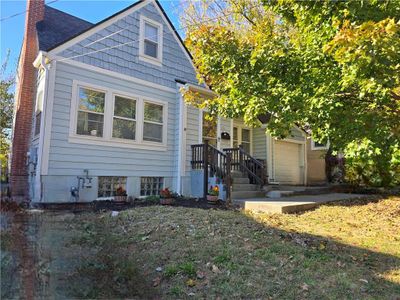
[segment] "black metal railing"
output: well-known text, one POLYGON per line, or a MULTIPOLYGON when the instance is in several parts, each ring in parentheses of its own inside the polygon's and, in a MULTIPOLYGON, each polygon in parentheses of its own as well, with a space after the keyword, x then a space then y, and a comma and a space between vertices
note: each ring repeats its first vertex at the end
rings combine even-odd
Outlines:
POLYGON ((208 144, 208 140, 203 144, 197 144, 191 146, 192 150, 192 158, 191 163, 192 169, 200 169, 204 170, 204 186, 203 195, 205 199, 208 192, 208 178, 213 176, 220 178, 223 184, 225 184, 226 188, 228 203, 230 203, 231 177, 231 155, 224 153, 212 146, 208 144))
POLYGON ((229 204, 231 201, 231 189, 232 181, 231 170, 241 172, 250 179, 250 183, 260 185, 261 187, 267 184, 267 179, 265 161, 261 160, 255 158, 245 151, 241 145, 237 148, 227 148, 221 151, 210 145, 205 140, 205 144, 200 144, 192 145, 192 158, 191 163, 192 169, 199 169, 204 170, 204 191, 203 189, 204 198, 206 198, 208 191, 208 178, 214 176, 219 177, 226 186, 227 198, 229 204))
POLYGON ((255 158, 245 151, 241 145, 237 148, 229 148, 223 149, 224 153, 231 154, 231 162, 232 170, 239 171, 248 176, 250 180, 250 183, 254 184, 258 184, 263 187, 267 182, 265 162, 261 160, 255 158))

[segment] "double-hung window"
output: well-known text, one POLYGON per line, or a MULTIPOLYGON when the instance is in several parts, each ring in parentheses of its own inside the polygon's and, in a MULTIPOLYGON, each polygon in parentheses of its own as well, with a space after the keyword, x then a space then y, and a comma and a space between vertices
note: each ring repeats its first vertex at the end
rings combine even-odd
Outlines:
POLYGON ((140 96, 128 94, 124 91, 120 91, 109 88, 104 88, 100 86, 92 86, 85 83, 75 82, 74 84, 75 96, 72 103, 69 141, 77 143, 86 143, 111 146, 116 146, 149 149, 166 150, 167 138, 167 127, 168 103, 161 100, 144 98, 140 96))
POLYGON ((250 153, 251 149, 251 139, 250 134, 251 136, 251 131, 248 129, 242 128, 242 146, 244 150, 248 153, 250 153))
POLYGON ((145 26, 144 32, 145 30, 144 41, 144 54, 146 55, 157 59, 158 57, 158 44, 159 46, 158 39, 158 32, 159 28, 150 24, 146 22, 145 23, 144 22, 145 26))
POLYGON ((163 112, 164 109, 162 105, 157 104, 148 102, 144 102, 144 111, 143 134, 143 140, 153 142, 163 142, 163 112))
POLYGON ((77 121, 77 131, 76 131, 78 135, 85 135, 101 137, 103 136, 104 118, 105 94, 106 93, 86 88, 80 87, 79 90, 78 116, 77 121))
POLYGON ((132 140, 136 140, 136 107, 137 103, 136 99, 133 99, 119 96, 115 96, 114 101, 113 131, 112 135, 114 138, 118 138, 132 140))
POLYGON ((163 46, 162 39, 162 24, 155 21, 147 18, 141 15, 140 27, 141 25, 140 34, 141 34, 140 41, 140 58, 144 61, 157 64, 161 64, 162 60, 162 44, 163 46))

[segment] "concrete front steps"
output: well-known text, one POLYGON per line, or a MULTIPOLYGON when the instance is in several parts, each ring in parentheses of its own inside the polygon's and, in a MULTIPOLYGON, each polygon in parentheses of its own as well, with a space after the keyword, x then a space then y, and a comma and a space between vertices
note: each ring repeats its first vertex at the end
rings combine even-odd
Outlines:
POLYGON ((265 198, 266 192, 263 190, 261 190, 259 185, 254 184, 250 184, 250 182, 249 178, 242 174, 241 172, 237 171, 233 171, 231 172, 232 178, 232 199, 236 199, 259 198, 265 198))
POLYGON ((275 185, 268 185, 262 190, 259 185, 251 184, 249 178, 238 171, 232 171, 232 200, 234 204, 248 210, 256 212, 281 213, 296 213, 314 208, 324 203, 361 197, 363 195, 336 193, 332 193, 330 186, 307 187, 303 186, 275 185))

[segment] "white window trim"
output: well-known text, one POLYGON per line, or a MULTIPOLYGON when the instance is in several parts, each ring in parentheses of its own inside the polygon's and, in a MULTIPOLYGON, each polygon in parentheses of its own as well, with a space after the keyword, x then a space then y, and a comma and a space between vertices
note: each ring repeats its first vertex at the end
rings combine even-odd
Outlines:
POLYGON ((129 141, 137 141, 138 139, 138 107, 139 99, 136 97, 129 96, 119 93, 113 93, 112 98, 112 112, 111 139, 113 140, 122 142, 129 141), (121 138, 113 137, 114 118, 116 118, 129 121, 134 121, 135 123, 135 139, 133 140, 125 139, 121 138), (131 100, 135 101, 135 119, 127 118, 125 117, 115 116, 114 112, 115 110, 115 99, 117 96, 131 100))
MULTIPOLYGON (((35 120, 33 131, 33 140, 37 139, 40 135, 40 131, 42 130, 39 130, 39 133, 36 133, 37 119, 38 114, 41 113, 41 118, 43 117, 44 97, 44 80, 41 80, 41 81, 37 88, 35 104, 35 110, 34 117, 35 115, 34 122, 35 120), (39 105, 39 98, 41 98, 41 104, 39 108, 39 105)), ((42 124, 38 125, 41 126, 41 125, 42 124)))
POLYGON ((168 112, 168 102, 156 99, 130 94, 125 92, 103 87, 93 84, 75 80, 73 82, 70 116, 70 125, 68 142, 75 143, 106 146, 149 150, 166 151, 167 149, 168 112), (82 87, 106 93, 105 99, 104 120, 103 137, 84 135, 77 135, 77 121, 79 97, 79 88, 82 87), (136 115, 136 140, 121 139, 117 138, 112 138, 113 112, 114 108, 114 95, 117 95, 138 100, 136 101, 137 108, 136 115), (163 132, 162 143, 157 142, 143 141, 142 137, 143 133, 144 106, 144 102, 154 103, 163 106, 163 132))
POLYGON ((329 148, 329 142, 325 144, 327 145, 324 146, 317 146, 316 147, 315 142, 312 138, 311 140, 311 150, 315 151, 320 150, 328 150, 329 148))
POLYGON ((106 116, 107 108, 107 90, 103 89, 100 87, 96 86, 92 86, 84 84, 78 84, 75 91, 75 126, 73 129, 73 134, 77 136, 85 136, 77 134, 77 125, 78 115, 79 111, 96 114, 101 115, 103 115, 103 132, 102 137, 92 136, 87 135, 87 137, 91 137, 97 139, 101 139, 105 137, 106 135, 106 125, 105 123, 107 115, 106 116), (79 88, 82 88, 92 90, 97 92, 104 93, 104 109, 103 113, 100 113, 82 109, 79 109, 79 88))
POLYGON ((248 143, 250 146, 250 155, 253 155, 253 132, 252 128, 243 126, 240 130, 240 144, 243 145, 243 129, 246 130, 250 131, 249 132, 250 141, 244 143, 248 143))
POLYGON ((143 111, 141 121, 142 128, 141 133, 143 142, 150 144, 161 144, 158 142, 148 141, 144 141, 143 138, 143 132, 144 122, 153 124, 162 125, 162 143, 164 143, 166 138, 167 133, 166 122, 168 115, 166 114, 167 110, 166 103, 165 103, 144 98, 141 106, 143 111), (144 107, 145 103, 148 103, 157 105, 162 106, 163 110, 163 122, 161 123, 153 121, 145 121, 144 118, 144 107))
POLYGON ((142 15, 140 17, 139 44, 139 60, 141 60, 158 66, 162 66, 163 56, 163 26, 162 24, 155 21, 142 15), (158 28, 158 35, 157 40, 158 38, 157 54, 157 58, 147 55, 144 52, 145 25, 147 23, 158 28))
POLYGON ((233 131, 235 127, 238 129, 238 137, 237 141, 239 145, 242 144, 242 129, 245 129, 250 131, 250 155, 253 155, 253 128, 245 125, 244 122, 236 120, 234 120, 232 121, 231 130, 231 147, 233 148, 234 139, 233 138, 233 131))

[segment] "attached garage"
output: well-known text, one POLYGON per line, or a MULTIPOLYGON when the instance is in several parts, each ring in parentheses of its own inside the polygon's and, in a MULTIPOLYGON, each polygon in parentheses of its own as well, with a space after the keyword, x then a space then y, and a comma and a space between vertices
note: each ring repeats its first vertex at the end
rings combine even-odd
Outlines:
POLYGON ((303 152, 304 144, 297 143, 293 142, 274 140, 274 161, 275 181, 281 184, 303 184, 303 174, 304 170, 302 166, 303 166, 303 152))

